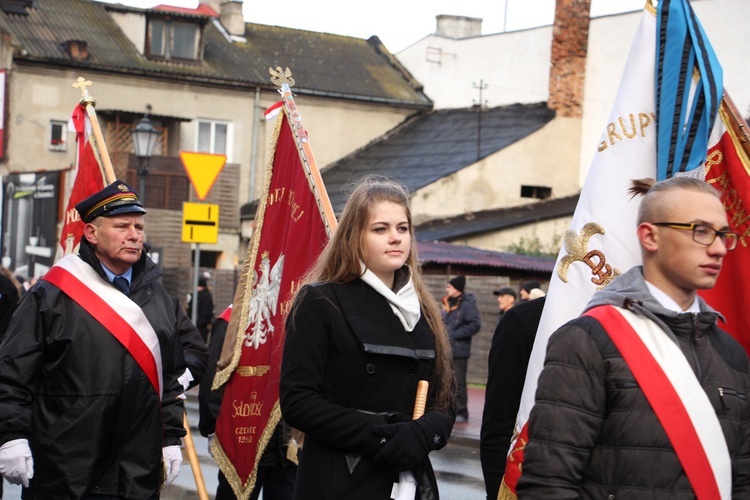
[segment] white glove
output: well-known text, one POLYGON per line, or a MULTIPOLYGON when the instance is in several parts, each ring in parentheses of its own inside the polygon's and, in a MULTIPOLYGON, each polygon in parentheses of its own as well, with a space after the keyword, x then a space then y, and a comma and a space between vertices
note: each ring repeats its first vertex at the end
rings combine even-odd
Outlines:
POLYGON ((185 391, 188 389, 190 382, 194 380, 194 378, 192 374, 189 369, 186 369, 184 373, 179 377, 178 376, 178 381, 183 387, 185 391))
POLYGON ((180 446, 174 445, 170 445, 162 448, 166 479, 164 484, 165 486, 171 484, 179 474, 181 465, 183 460, 182 453, 180 446))
POLYGON ((0 447, 0 473, 4 477, 12 484, 22 484, 24 488, 29 486, 29 481, 34 477, 33 457, 27 439, 16 439, 7 442, 0 447))

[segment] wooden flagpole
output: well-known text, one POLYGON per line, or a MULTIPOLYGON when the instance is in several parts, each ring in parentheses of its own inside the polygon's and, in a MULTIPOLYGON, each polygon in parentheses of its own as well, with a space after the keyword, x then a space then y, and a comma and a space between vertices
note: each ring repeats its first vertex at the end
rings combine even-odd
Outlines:
POLYGON ((209 497, 197 454, 187 418, 187 412, 185 412, 183 425, 187 432, 184 440, 186 449, 196 485, 199 500, 209 500, 209 497))
POLYGON ((290 69, 275 68, 269 68, 272 82, 280 87, 279 91, 286 110, 286 114, 290 122, 290 127, 296 142, 303 167, 308 176, 308 181, 319 208, 327 232, 330 239, 337 226, 336 217, 326 190, 318 167, 310 147, 306 130, 302 126, 301 117, 298 111, 290 88, 295 82, 290 69))
POLYGON ((730 126, 732 132, 735 136, 746 155, 750 156, 750 131, 747 123, 726 91, 725 92, 723 98, 723 105, 729 118, 730 126))
POLYGON ((88 86, 92 86, 92 82, 84 79, 80 76, 72 86, 80 89, 83 95, 79 104, 86 109, 87 114, 92 127, 92 132, 94 136, 96 148, 104 171, 104 175, 107 185, 117 180, 114 171, 104 138, 94 108, 97 101, 88 93, 88 86))

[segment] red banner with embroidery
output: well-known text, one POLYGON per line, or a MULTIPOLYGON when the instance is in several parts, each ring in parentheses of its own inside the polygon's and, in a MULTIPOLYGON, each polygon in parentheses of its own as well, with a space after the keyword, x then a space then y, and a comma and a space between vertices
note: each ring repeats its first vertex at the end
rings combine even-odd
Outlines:
POLYGON ((84 106, 77 105, 72 114, 69 124, 76 134, 77 148, 77 156, 74 183, 65 209, 63 225, 56 254, 56 261, 68 254, 77 254, 80 241, 83 235, 84 224, 75 208, 76 204, 103 188, 105 184, 100 164, 94 151, 91 139, 91 125, 84 106))
POLYGON ((706 181, 714 185, 720 192, 731 228, 740 234, 739 242, 736 248, 724 257, 721 273, 713 289, 698 292, 704 299, 723 314, 726 319, 726 325, 720 325, 742 344, 746 351, 750 354, 750 317, 747 313, 747 298, 750 294, 750 286, 745 278, 750 277, 750 157, 745 147, 750 148, 749 138, 747 134, 748 126, 734 106, 726 93, 720 110, 721 118, 720 140, 708 151, 706 165, 706 181))
POLYGON ((300 157, 298 146, 285 112, 277 118, 271 156, 274 161, 267 166, 264 191, 259 204, 251 246, 234 302, 224 350, 233 349, 233 359, 228 368, 216 374, 214 388, 231 372, 223 390, 223 398, 216 426, 216 437, 212 446, 212 453, 238 498, 247 498, 255 485, 259 460, 281 416, 279 405, 279 380, 282 350, 285 332, 284 323, 300 280, 314 263, 328 239, 326 229, 300 157))

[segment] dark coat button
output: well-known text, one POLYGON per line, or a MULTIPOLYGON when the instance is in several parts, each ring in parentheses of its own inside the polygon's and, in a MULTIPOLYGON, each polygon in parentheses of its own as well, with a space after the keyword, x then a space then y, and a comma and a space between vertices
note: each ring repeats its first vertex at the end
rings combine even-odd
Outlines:
POLYGON ((366 370, 368 374, 374 374, 375 372, 375 365, 371 363, 368 363, 366 366, 366 370))

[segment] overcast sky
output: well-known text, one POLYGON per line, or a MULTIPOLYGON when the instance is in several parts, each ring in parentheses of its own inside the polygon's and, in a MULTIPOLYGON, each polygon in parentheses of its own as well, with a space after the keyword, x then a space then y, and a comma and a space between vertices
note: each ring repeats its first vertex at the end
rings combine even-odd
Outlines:
MULTIPOLYGON (((243 5, 244 16, 247 22, 347 35, 365 39, 376 34, 391 52, 396 53, 436 30, 436 15, 446 14, 482 18, 482 34, 489 34, 549 24, 553 21, 555 0, 380 0, 376 2, 358 2, 354 0, 288 0, 279 2, 266 0, 244 0, 243 5)), ((592 0, 592 16, 596 16, 641 9, 647 0, 592 0)), ((166 4, 194 8, 199 4, 198 0, 105 0, 110 2, 145 8, 166 4)))

